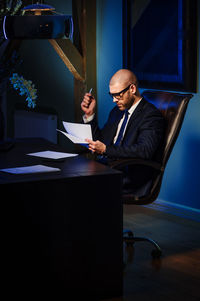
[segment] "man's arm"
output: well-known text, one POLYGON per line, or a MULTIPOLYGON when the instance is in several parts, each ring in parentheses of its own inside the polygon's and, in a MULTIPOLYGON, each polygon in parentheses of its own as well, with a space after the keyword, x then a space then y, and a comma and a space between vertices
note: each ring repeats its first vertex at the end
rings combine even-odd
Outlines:
POLYGON ((96 152, 98 154, 102 154, 110 158, 116 159, 117 158, 133 158, 135 157, 145 159, 152 159, 162 140, 164 135, 164 119, 159 111, 148 104, 137 116, 131 124, 125 135, 124 139, 121 146, 113 145, 113 139, 116 132, 117 126, 121 116, 118 109, 116 107, 110 112, 108 120, 102 130, 100 130, 95 119, 95 118, 90 122, 92 130, 94 141, 89 140, 89 148, 92 152, 96 152))
MULTIPOLYGON (((111 120, 113 116, 110 115, 108 121, 104 127, 101 131, 97 127, 95 132, 99 134, 94 137, 99 140, 88 143, 91 151, 101 154, 113 159, 120 158, 133 158, 135 157, 145 159, 151 159, 155 153, 159 146, 164 136, 164 119, 161 114, 158 110, 154 110, 144 113, 143 111, 141 116, 138 116, 137 120, 132 123, 127 131, 126 135, 123 142, 121 146, 112 145, 114 135, 110 135, 110 131, 115 128, 111 120), (108 136, 111 138, 109 142, 108 136)), ((93 120, 92 123, 96 123, 93 120)))
POLYGON ((164 134, 164 119, 160 114, 156 115, 154 113, 145 117, 140 127, 137 128, 138 134, 137 132, 137 136, 134 132, 131 138, 130 129, 128 134, 127 132, 128 137, 125 138, 121 146, 110 145, 106 147, 105 155, 112 158, 134 158, 151 159, 160 145, 162 141, 164 134))

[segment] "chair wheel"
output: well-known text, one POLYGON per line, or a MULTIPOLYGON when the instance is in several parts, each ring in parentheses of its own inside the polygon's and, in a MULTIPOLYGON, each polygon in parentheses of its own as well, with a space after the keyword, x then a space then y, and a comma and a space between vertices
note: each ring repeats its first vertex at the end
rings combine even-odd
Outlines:
POLYGON ((160 258, 162 254, 162 251, 157 249, 153 249, 155 250, 152 250, 151 254, 154 260, 155 259, 160 258))
POLYGON ((134 243, 134 235, 132 231, 130 230, 124 230, 123 236, 123 240, 126 244, 127 247, 131 247, 130 246, 132 247, 134 243))

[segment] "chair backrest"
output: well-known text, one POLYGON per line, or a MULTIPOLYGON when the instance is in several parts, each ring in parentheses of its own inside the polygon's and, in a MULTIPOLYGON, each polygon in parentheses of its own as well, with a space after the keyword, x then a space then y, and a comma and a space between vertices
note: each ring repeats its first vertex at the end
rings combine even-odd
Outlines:
POLYGON ((159 91, 155 91, 145 90, 142 95, 145 99, 155 105, 161 112, 165 119, 166 123, 166 128, 164 141, 163 146, 163 152, 162 156, 161 161, 162 166, 165 167, 171 153, 174 145, 180 132, 189 101, 193 96, 192 94, 185 94, 170 92, 159 91))
POLYGON ((124 203, 142 205, 151 203, 156 200, 159 194, 166 165, 178 136, 182 125, 187 108, 189 101, 193 96, 192 94, 183 94, 171 92, 157 91, 146 90, 141 94, 145 99, 156 106, 160 110, 164 117, 166 121, 166 128, 165 135, 163 143, 162 154, 159 154, 159 161, 162 167, 161 166, 160 172, 158 172, 151 185, 150 192, 146 195, 142 197, 138 197, 131 195, 123 195, 123 199, 124 203))

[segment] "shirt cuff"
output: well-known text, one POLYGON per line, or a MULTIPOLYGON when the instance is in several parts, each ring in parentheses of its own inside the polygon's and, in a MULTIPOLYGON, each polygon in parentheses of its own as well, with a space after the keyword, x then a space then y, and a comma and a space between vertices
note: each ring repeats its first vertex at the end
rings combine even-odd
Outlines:
POLYGON ((92 116, 86 117, 86 115, 83 116, 83 119, 84 123, 88 123, 92 121, 94 118, 95 114, 90 115, 92 116))

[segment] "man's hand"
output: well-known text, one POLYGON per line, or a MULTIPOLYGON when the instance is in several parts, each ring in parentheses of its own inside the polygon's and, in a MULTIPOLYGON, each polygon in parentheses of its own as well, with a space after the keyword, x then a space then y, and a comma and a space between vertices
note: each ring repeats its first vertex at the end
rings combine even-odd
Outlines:
POLYGON ((86 93, 84 96, 84 97, 81 103, 81 108, 84 113, 85 113, 86 117, 86 118, 94 114, 96 105, 96 101, 94 97, 89 93, 86 93))
POLYGON ((94 152, 98 154, 99 154, 103 155, 101 154, 105 153, 106 149, 106 145, 98 140, 97 141, 89 140, 91 139, 86 139, 86 140, 89 144, 89 150, 91 150, 94 154, 94 152))

